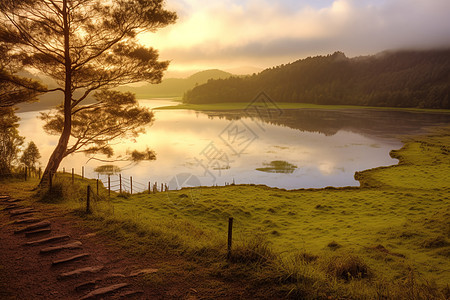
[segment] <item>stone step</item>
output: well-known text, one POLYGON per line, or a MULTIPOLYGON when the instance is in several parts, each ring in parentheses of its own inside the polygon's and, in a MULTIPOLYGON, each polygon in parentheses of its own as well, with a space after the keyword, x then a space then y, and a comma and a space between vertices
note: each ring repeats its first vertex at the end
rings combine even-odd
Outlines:
POLYGON ((51 233, 51 229, 49 228, 42 228, 37 230, 29 231, 25 232, 25 236, 28 237, 32 237, 34 236, 47 234, 51 233))
POLYGON ((68 278, 77 277, 86 274, 93 273, 97 273, 101 271, 104 267, 105 266, 100 265, 98 266, 88 267, 82 268, 67 272, 63 273, 61 273, 58 277, 59 280, 68 279, 68 278))
POLYGON ((17 203, 23 201, 20 199, 8 199, 3 202, 12 203, 17 203))
POLYGON ((123 274, 115 273, 110 273, 112 274, 108 274, 101 278, 97 278, 97 279, 82 283, 76 286, 75 289, 76 291, 80 291, 85 289, 89 289, 95 287, 97 284, 98 283, 104 280, 110 280, 120 278, 126 278, 127 276, 123 274))
POLYGON ((52 224, 48 221, 43 221, 30 225, 24 227, 16 230, 13 232, 16 234, 23 233, 23 232, 35 230, 40 229, 47 227, 48 227, 52 224))
POLYGON ((74 242, 61 245, 54 246, 41 249, 40 252, 41 254, 45 254, 54 252, 67 249, 74 250, 72 249, 77 249, 81 248, 83 242, 77 241, 74 242))
POLYGON ((97 297, 103 296, 110 293, 117 291, 121 289, 129 286, 129 284, 127 283, 118 283, 120 284, 116 284, 101 288, 99 288, 90 292, 90 293, 81 298, 80 300, 89 299, 93 299, 97 297))
POLYGON ((31 208, 26 208, 11 210, 9 212, 11 216, 16 216, 20 215, 27 214, 35 212, 35 210, 34 209, 30 207, 31 208))
POLYGON ((17 209, 22 209, 23 207, 17 204, 11 204, 7 205, 4 209, 3 207, 3 211, 17 209))
POLYGON ((13 222, 13 224, 28 224, 40 222, 42 221, 42 219, 30 217, 28 217, 26 218, 20 219, 13 222))
POLYGON ((119 295, 114 299, 128 299, 132 297, 139 296, 137 295, 141 295, 145 292, 143 291, 139 291, 131 290, 133 291, 128 291, 123 293, 119 295))
POLYGON ((155 273, 159 271, 159 269, 156 269, 150 268, 148 269, 144 269, 131 272, 129 276, 132 277, 143 275, 155 273))
POLYGON ((52 266, 60 265, 61 264, 71 262, 85 258, 91 255, 88 253, 83 253, 81 254, 80 254, 65 258, 53 261, 52 264, 52 266))
POLYGON ((93 280, 91 281, 85 282, 80 284, 75 287, 75 290, 76 292, 80 292, 84 290, 89 289, 95 288, 98 280, 93 280))
POLYGON ((26 246, 33 246, 40 245, 57 241, 66 240, 70 239, 70 236, 68 235, 57 235, 59 236, 54 236, 38 240, 34 241, 31 241, 24 244, 26 246))
POLYGON ((103 277, 104 280, 107 280, 119 278, 126 278, 127 276, 123 274, 117 273, 110 273, 112 274, 108 274, 103 277))

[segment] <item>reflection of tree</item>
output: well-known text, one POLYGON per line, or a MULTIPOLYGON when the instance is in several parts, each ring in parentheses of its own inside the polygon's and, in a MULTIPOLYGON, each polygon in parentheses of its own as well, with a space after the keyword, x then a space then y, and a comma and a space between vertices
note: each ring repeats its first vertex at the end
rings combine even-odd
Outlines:
MULTIPOLYGON (((338 110, 304 109, 287 109, 282 112, 281 117, 275 117, 273 113, 271 118, 267 115, 261 115, 254 114, 249 117, 262 121, 267 124, 287 127, 303 131, 320 133, 329 136, 336 134, 340 130, 346 130, 370 136, 381 137, 392 136, 417 132, 426 126, 431 126, 440 123, 450 123, 450 115, 446 114, 420 113, 415 113, 396 111, 383 111, 358 109, 338 110)), ((237 120, 250 115, 241 110, 234 111, 212 111, 204 112, 209 117, 230 120, 237 120)))

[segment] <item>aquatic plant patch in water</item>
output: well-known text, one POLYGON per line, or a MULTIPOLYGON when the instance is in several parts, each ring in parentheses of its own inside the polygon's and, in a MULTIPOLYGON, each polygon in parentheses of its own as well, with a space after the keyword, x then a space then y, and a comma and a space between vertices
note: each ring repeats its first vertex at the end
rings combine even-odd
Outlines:
POLYGON ((278 160, 276 161, 272 161, 269 163, 265 163, 263 164, 267 167, 260 168, 256 168, 256 170, 269 173, 284 173, 289 174, 294 172, 297 167, 297 166, 285 161, 282 161, 278 160))

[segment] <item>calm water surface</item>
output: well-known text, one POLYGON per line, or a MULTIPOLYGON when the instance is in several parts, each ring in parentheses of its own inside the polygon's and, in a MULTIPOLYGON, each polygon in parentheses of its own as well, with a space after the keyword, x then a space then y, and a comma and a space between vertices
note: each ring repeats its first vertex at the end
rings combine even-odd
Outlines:
MULTIPOLYGON (((354 172, 376 167, 397 164, 397 160, 390 158, 388 151, 402 147, 399 136, 423 132, 424 127, 450 123, 450 115, 368 110, 284 110, 275 116, 246 116, 241 112, 231 111, 199 112, 188 110, 155 110, 155 121, 145 134, 133 141, 117 141, 114 147, 116 154, 125 153, 127 149, 144 149, 148 147, 156 152, 158 160, 150 162, 142 162, 137 165, 126 163, 113 163, 122 168, 124 182, 133 175, 133 191, 143 191, 149 182, 167 183, 172 190, 181 186, 204 185, 209 186, 235 182, 237 184, 253 183, 288 189, 305 188, 317 188, 329 186, 358 186, 359 182, 354 180, 354 172), (274 168, 269 164, 275 160, 292 167, 288 170, 274 168)), ((22 135, 36 143, 42 154, 41 164, 45 165, 59 137, 46 135, 42 128, 42 122, 37 118, 38 112, 18 113, 21 119, 19 131, 22 135)), ((87 177, 97 178, 94 168, 105 163, 92 160, 81 154, 75 154, 64 159, 60 167, 69 170, 73 167, 79 174, 83 165, 87 177)), ((175 104, 168 100, 140 100, 141 105, 152 108, 175 104)))

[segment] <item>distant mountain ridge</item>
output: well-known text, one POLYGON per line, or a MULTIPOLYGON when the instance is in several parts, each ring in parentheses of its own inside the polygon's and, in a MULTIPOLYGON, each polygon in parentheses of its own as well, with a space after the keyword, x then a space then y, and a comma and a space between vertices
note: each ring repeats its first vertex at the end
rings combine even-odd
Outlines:
POLYGON ((208 103, 249 102, 262 91, 266 92, 274 101, 336 105, 351 105, 403 107, 440 108, 450 109, 450 48, 440 50, 416 51, 386 51, 376 55, 352 58, 346 57, 344 53, 340 52, 325 56, 310 57, 287 64, 267 69, 256 75, 245 77, 232 77, 225 79, 212 80, 189 91, 184 96, 183 101, 187 103, 203 104, 208 103))
MULTIPOLYGON (((182 97, 184 93, 198 85, 206 83, 209 79, 224 79, 233 76, 233 74, 216 69, 212 69, 210 70, 200 71, 187 78, 173 78, 163 79, 160 84, 147 84, 138 87, 126 86, 118 87, 117 90, 125 92, 130 92, 135 93, 138 99, 147 98, 168 97, 182 97)), ((21 112, 43 110, 53 108, 61 104, 63 99, 61 92, 52 92, 39 96, 39 101, 30 103, 21 103, 19 106, 21 112)), ((23 73, 22 76, 32 78, 42 82, 50 88, 58 87, 51 79, 34 75, 30 73, 23 73)), ((91 97, 89 97, 86 102, 93 101, 91 97)))
POLYGON ((186 78, 171 78, 163 79, 160 84, 147 84, 137 87, 123 86, 116 89, 122 91, 127 91, 135 93, 138 98, 172 97, 182 97, 186 91, 193 89, 197 85, 205 84, 209 79, 225 79, 233 76, 233 74, 216 69, 212 69, 210 70, 200 71, 186 78))

